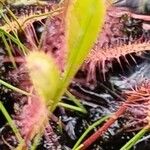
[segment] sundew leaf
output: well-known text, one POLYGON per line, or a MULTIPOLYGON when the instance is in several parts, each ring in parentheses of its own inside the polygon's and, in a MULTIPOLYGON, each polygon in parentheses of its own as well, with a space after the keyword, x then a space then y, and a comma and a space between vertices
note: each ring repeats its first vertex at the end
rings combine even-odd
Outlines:
MULTIPOLYGON (((60 76, 60 73, 58 68, 56 64, 55 65, 53 58, 49 56, 43 52, 39 51, 32 51, 34 52, 30 52, 30 54, 26 57, 27 63, 27 69, 28 67, 30 77, 34 87, 36 91, 46 103, 50 103, 49 102, 54 99, 52 99, 55 92, 58 87, 59 80, 60 76)), ((55 101, 52 102, 55 103, 55 101)))
POLYGON ((66 26, 66 45, 68 52, 68 58, 66 68, 66 74, 73 76, 77 71, 91 49, 97 37, 99 32, 102 27, 104 21, 105 9, 105 2, 102 0, 72 0, 69 5, 68 8, 66 15, 66 22, 65 20, 66 26))

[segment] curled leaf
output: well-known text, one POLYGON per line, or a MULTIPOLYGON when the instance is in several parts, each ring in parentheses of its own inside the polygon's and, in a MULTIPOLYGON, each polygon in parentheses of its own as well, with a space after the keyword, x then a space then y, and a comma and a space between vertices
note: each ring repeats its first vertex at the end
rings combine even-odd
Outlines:
POLYGON ((48 102, 53 99, 52 98, 55 92, 58 87, 59 80, 60 74, 59 69, 58 69, 56 64, 55 64, 53 59, 49 56, 43 52, 35 51, 33 51, 28 55, 26 59, 27 61, 27 69, 28 67, 30 77, 34 87, 36 91, 41 97, 44 101, 48 102))

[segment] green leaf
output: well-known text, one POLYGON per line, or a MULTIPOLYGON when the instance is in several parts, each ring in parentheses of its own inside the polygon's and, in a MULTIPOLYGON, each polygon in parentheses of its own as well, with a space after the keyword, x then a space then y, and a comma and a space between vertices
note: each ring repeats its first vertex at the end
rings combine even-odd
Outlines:
POLYGON ((105 10, 105 6, 104 1, 100 0, 72 0, 69 5, 68 8, 66 18, 66 41, 68 53, 67 70, 66 69, 67 74, 72 74, 71 76, 76 73, 80 66, 83 62, 91 49, 97 37, 99 32, 102 27, 104 20, 105 10))
POLYGON ((1 84, 12 90, 13 90, 19 93, 27 96, 31 96, 31 94, 27 92, 16 87, 0 79, 0 84, 1 84))
POLYGON ((141 140, 139 139, 144 136, 145 133, 149 131, 149 126, 145 126, 144 128, 139 131, 135 136, 134 134, 134 137, 129 140, 120 150, 129 150, 139 141, 137 140, 141 140))
POLYGON ((50 102, 50 100, 54 100, 52 98, 54 93, 55 93, 58 86, 60 75, 59 69, 58 69, 56 64, 55 64, 53 59, 49 56, 43 52, 37 51, 33 51, 28 55, 26 59, 27 61, 27 69, 28 67, 30 77, 35 89, 37 92, 45 102, 50 102))
MULTIPOLYGON (((105 11, 105 5, 104 1, 100 0, 68 0, 68 5, 66 13, 65 22, 65 30, 66 50, 68 55, 67 57, 65 70, 63 74, 62 82, 58 88, 54 96, 55 101, 59 102, 66 89, 69 85, 72 79, 84 61, 89 52, 94 44, 99 33, 102 27, 104 21, 105 11)), ((53 106, 51 110, 53 111, 56 106, 57 105, 53 106)))

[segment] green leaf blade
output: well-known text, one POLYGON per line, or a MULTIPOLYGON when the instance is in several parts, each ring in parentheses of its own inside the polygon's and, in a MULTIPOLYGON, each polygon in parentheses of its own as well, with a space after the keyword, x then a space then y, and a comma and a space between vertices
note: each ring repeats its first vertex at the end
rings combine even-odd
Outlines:
POLYGON ((91 49, 95 41, 102 26, 104 21, 105 9, 105 5, 103 1, 99 0, 73 0, 69 7, 67 12, 66 23, 66 40, 68 52, 68 59, 67 68, 69 71, 71 67, 72 73, 73 74, 74 74, 83 62, 91 49))
MULTIPOLYGON (((67 8, 65 20, 65 39, 66 43, 67 55, 66 65, 64 71, 62 75, 62 81, 55 94, 53 99, 54 99, 58 102, 60 101, 61 97, 66 90, 66 89, 69 85, 72 79, 73 78, 88 54, 94 44, 99 33, 102 27, 104 21, 105 11, 105 2, 102 0, 66 0, 67 8)), ((54 110, 56 106, 56 105, 51 109, 54 110)))

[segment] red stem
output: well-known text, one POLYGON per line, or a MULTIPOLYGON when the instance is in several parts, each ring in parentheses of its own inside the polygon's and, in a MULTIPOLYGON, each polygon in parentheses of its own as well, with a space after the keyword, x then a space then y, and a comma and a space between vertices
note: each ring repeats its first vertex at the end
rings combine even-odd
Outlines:
POLYGON ((112 115, 112 117, 108 119, 108 121, 92 135, 87 139, 84 141, 80 150, 85 150, 87 148, 99 138, 103 135, 112 124, 125 112, 128 106, 127 107, 127 103, 124 103, 118 110, 118 111, 113 114, 115 115, 112 115))

